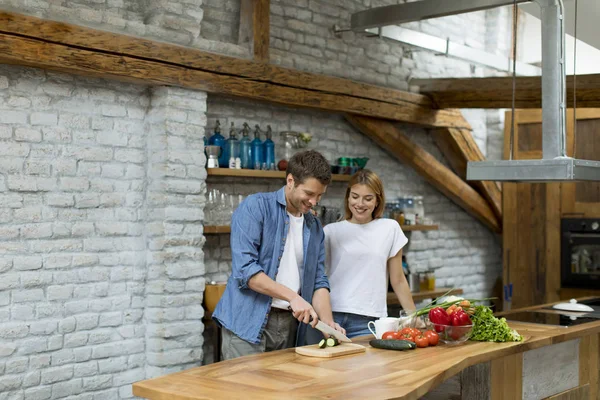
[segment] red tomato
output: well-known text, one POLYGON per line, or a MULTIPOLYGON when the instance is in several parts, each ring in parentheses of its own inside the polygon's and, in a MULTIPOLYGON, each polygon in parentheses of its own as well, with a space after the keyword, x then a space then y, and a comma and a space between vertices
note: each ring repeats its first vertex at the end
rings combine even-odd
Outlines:
POLYGON ((415 335, 413 331, 413 328, 405 327, 407 328, 404 328, 399 332, 403 335, 410 335, 414 337, 415 335))
POLYGON ((414 328, 410 328, 414 337, 415 337, 421 334, 421 331, 418 329, 414 328))
POLYGON ((415 342, 414 336, 413 335, 409 333, 404 333, 406 334, 401 334, 401 335, 400 339, 409 341, 414 342, 415 342))
POLYGON ((438 344, 439 340, 439 336, 436 332, 432 330, 427 330, 424 335, 428 340, 430 346, 435 346, 438 344))
POLYGON ((417 346, 417 347, 422 348, 428 347, 429 343, 428 338, 422 335, 420 335, 415 338, 415 342, 417 346))
POLYGON ((399 332, 393 331, 388 331, 383 334, 382 337, 383 340, 392 339, 401 339, 401 335, 399 332))

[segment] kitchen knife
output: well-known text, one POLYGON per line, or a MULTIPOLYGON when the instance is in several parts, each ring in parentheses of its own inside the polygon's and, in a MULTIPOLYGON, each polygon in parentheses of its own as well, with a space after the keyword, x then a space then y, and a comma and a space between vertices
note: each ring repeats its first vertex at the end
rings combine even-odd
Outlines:
POLYGON ((330 327, 330 326, 319 320, 315 327, 318 330, 325 334, 333 336, 341 342, 346 342, 351 343, 352 341, 346 336, 340 332, 330 327))

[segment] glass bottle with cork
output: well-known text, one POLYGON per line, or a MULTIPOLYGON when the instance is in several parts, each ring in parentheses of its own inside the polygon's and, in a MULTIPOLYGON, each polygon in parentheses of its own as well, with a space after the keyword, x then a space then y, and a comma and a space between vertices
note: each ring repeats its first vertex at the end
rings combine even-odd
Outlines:
POLYGON ((236 159, 239 158, 239 150, 240 152, 239 142, 236 136, 235 128, 233 122, 231 122, 230 135, 228 139, 225 147, 226 157, 228 160, 228 167, 232 169, 236 169, 236 159))
POLYGON ((241 168, 246 169, 251 168, 251 142, 249 137, 250 129, 249 125, 244 121, 242 132, 242 137, 239 144, 240 150, 240 156, 241 168))
POLYGON ((263 143, 260 138, 260 128, 257 123, 255 126, 254 138, 251 143, 251 168, 259 170, 261 169, 264 162, 264 156, 263 143))
POLYGON ((263 170, 275 170, 275 145, 272 139, 272 130, 270 125, 267 125, 266 139, 263 144, 264 152, 264 159, 263 170))

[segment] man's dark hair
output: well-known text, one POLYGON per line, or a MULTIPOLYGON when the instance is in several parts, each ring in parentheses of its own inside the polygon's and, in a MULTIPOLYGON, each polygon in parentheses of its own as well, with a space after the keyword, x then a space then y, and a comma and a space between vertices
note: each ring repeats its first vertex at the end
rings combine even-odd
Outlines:
POLYGON ((307 150, 295 154, 290 158, 286 171, 286 176, 291 173, 296 186, 303 183, 308 178, 314 178, 324 185, 328 185, 331 181, 331 170, 328 162, 321 153, 313 150, 307 150))

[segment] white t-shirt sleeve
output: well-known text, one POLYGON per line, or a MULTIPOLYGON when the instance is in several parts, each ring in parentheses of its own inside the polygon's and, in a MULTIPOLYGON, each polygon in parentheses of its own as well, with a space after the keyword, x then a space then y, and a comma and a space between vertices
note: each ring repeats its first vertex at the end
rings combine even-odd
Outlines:
POLYGON ((331 233, 331 227, 328 225, 323 228, 324 234, 324 239, 325 257, 326 255, 325 262, 325 274, 329 276, 330 275, 331 267, 331 247, 330 247, 332 231, 331 233))
POLYGON ((392 240, 392 245, 390 251, 388 255, 388 259, 393 257, 397 255, 400 250, 408 243, 408 240, 397 221, 393 220, 389 220, 393 222, 392 235, 393 239, 392 240))

